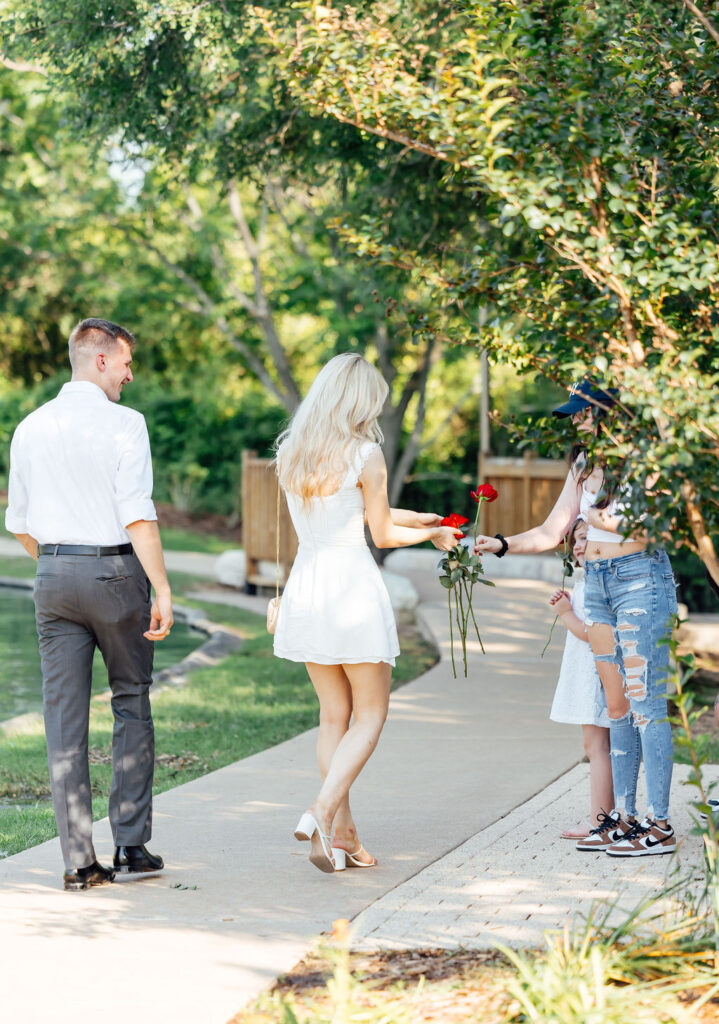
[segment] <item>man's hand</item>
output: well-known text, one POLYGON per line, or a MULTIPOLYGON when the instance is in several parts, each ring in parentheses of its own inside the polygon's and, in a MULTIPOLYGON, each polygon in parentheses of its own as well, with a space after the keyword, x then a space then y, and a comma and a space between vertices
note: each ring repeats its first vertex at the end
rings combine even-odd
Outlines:
POLYGON ((172 610, 171 592, 167 591, 156 597, 151 608, 151 617, 150 628, 142 635, 150 641, 161 641, 169 634, 174 621, 172 610))
POLYGON ((15 536, 26 551, 33 559, 37 561, 38 555, 38 542, 30 534, 15 534, 15 536))
POLYGON ((165 568, 158 525, 156 521, 139 520, 126 526, 136 554, 155 592, 156 596, 151 608, 151 621, 149 630, 143 634, 148 640, 155 641, 162 640, 169 634, 173 621, 171 593, 165 568))

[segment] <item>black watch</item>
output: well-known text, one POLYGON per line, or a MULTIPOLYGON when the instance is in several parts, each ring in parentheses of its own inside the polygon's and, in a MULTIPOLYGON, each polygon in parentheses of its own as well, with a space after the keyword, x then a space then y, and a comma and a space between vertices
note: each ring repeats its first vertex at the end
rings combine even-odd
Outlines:
POLYGON ((507 553, 508 549, 508 543, 504 536, 500 532, 494 535, 496 539, 500 540, 502 546, 499 552, 495 552, 496 557, 501 558, 507 553))

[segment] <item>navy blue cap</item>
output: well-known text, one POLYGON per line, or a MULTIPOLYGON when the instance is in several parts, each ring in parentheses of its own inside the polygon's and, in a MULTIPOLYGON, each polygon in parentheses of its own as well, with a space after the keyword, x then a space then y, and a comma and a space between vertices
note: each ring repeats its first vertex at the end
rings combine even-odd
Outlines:
POLYGON ((595 407, 606 410, 611 408, 616 402, 614 396, 618 393, 618 389, 614 388, 603 389, 594 384, 589 379, 585 379, 572 386, 568 401, 553 410, 553 415, 557 417, 569 417, 588 407, 595 407))

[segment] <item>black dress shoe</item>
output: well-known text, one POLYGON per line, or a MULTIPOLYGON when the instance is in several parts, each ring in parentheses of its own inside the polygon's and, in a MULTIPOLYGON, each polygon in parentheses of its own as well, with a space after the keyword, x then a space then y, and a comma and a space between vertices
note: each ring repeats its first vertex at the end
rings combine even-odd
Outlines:
POLYGON ((113 861, 115 870, 121 873, 146 873, 159 871, 164 868, 164 863, 161 857, 151 854, 143 845, 138 846, 119 846, 115 848, 113 861))
POLYGON ((64 890, 69 891, 81 891, 93 886, 107 884, 113 881, 116 873, 95 861, 87 867, 69 870, 64 873, 63 878, 64 890))

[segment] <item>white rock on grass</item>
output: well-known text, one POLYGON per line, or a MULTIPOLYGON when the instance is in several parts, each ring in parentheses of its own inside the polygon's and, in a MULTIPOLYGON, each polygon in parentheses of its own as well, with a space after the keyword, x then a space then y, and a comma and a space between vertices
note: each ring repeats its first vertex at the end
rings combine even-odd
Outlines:
POLYGON ((234 549, 226 551, 219 555, 216 561, 214 570, 217 581, 224 585, 243 588, 245 583, 246 562, 244 550, 234 549))
POLYGON ((419 598, 416 590, 410 581, 405 577, 383 568, 381 574, 388 591, 393 610, 398 618, 407 619, 413 618, 415 610, 419 602, 419 598))
MULTIPOLYGON (((232 549, 224 552, 217 557, 214 566, 215 579, 221 584, 243 589, 246 581, 246 561, 244 549, 232 549)), ((266 587, 274 586, 276 571, 276 562, 262 560, 259 564, 259 574, 264 578, 266 587)))

